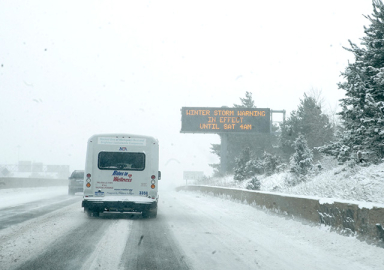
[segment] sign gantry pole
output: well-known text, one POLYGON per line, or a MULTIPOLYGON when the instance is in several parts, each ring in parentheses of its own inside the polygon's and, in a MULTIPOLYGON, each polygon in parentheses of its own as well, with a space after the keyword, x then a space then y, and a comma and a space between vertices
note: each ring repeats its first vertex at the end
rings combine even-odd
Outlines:
POLYGON ((221 174, 225 175, 227 171, 228 155, 228 135, 224 133, 220 133, 221 142, 220 157, 220 170, 221 174))

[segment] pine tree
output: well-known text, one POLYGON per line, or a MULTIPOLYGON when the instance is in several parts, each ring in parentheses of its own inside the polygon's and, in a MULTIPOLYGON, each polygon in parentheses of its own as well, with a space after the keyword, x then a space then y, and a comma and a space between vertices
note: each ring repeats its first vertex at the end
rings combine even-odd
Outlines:
POLYGON ((263 160, 260 160, 262 159, 255 157, 257 158, 252 157, 246 164, 245 166, 245 170, 248 178, 257 174, 263 174, 264 172, 264 167, 263 160))
POLYGON ((307 144, 307 142, 304 136, 300 134, 299 134, 298 138, 295 140, 294 145, 295 152, 292 156, 290 162, 290 166, 291 172, 292 172, 298 175, 306 175, 308 172, 313 166, 313 155, 307 144))
POLYGON ((241 102, 241 104, 240 105, 234 104, 234 108, 256 108, 254 101, 252 97, 252 93, 247 91, 246 90, 245 97, 246 98, 240 98, 241 102))
POLYGON ((366 36, 361 39, 361 47, 349 41, 351 48, 344 48, 354 54, 355 62, 349 63, 342 75, 345 81, 338 84, 338 88, 346 91, 345 98, 341 99, 340 103, 342 110, 339 114, 342 120, 344 132, 339 134, 335 142, 320 149, 325 153, 332 153, 339 158, 340 161, 347 159, 353 158, 358 151, 362 151, 368 154, 367 159, 372 162, 380 162, 383 156, 384 144, 384 121, 383 117, 384 109, 384 6, 382 1, 373 0, 373 14, 370 16, 365 16, 370 22, 369 27, 364 27, 366 36), (345 154, 340 155, 343 149, 345 154))
POLYGON ((293 153, 293 144, 300 134, 304 135, 308 143, 309 148, 314 149, 314 147, 318 147, 330 142, 333 137, 333 128, 327 115, 323 113, 320 102, 315 98, 304 94, 304 98, 300 99, 300 103, 296 111, 291 112, 290 117, 281 126, 282 132, 280 136, 280 143, 282 147, 288 154, 293 153))
POLYGON ((264 152, 263 160, 263 164, 264 172, 267 176, 271 175, 278 171, 279 166, 282 164, 282 163, 279 157, 276 155, 271 154, 267 152, 264 152))
POLYGON ((239 181, 246 179, 248 175, 246 169, 246 164, 250 161, 251 157, 250 149, 248 147, 244 149, 243 149, 242 153, 239 158, 238 156, 235 160, 236 166, 235 165, 235 170, 234 179, 237 180, 241 180, 239 181))
POLYGON ((260 190, 261 186, 261 182, 260 181, 255 175, 248 184, 247 183, 246 189, 251 190, 260 190))

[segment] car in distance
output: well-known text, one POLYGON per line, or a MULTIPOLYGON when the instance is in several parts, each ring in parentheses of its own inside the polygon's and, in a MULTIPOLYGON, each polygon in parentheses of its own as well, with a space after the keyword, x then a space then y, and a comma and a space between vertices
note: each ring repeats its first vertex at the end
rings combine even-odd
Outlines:
POLYGON ((83 192, 84 171, 85 170, 75 170, 75 172, 74 170, 69 178, 68 191, 68 195, 75 195, 76 192, 83 192))

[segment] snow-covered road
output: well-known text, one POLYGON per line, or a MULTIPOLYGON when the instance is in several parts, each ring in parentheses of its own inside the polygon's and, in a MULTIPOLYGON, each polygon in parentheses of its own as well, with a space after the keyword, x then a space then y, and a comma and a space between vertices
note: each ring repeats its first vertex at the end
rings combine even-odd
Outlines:
MULTIPOLYGON (((31 188, 28 193, 29 198, 21 206, 24 210, 29 208, 31 215, 22 219, 14 219, 13 223, 0 229, 0 269, 200 269, 353 269, 384 269, 384 249, 369 245, 354 238, 341 236, 322 227, 312 226, 261 211, 251 206, 224 199, 198 193, 187 192, 161 191, 158 216, 156 219, 144 219, 139 215, 123 214, 106 214, 98 218, 88 219, 80 206, 81 197, 65 197, 66 189, 56 190, 55 196, 60 198, 60 202, 41 194, 42 190, 38 190, 39 195, 34 198, 31 188), (41 210, 33 201, 40 201, 40 205, 55 204, 58 209, 41 215, 33 215, 34 211, 41 210)), ((8 191, 7 195, 0 189, 0 204, 6 201, 8 196, 13 198, 23 194, 21 190, 8 191)), ((0 217, 7 211, 8 216, 10 207, 0 209, 0 217)), ((53 192, 47 188, 46 193, 53 192)))

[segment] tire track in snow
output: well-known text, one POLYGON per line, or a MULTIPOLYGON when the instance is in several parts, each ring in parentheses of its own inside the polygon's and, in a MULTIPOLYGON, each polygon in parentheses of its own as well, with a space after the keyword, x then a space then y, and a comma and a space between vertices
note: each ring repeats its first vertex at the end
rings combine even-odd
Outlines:
POLYGON ((126 243, 128 240, 128 236, 132 226, 132 219, 124 219, 124 215, 122 215, 122 219, 118 220, 111 220, 111 224, 106 230, 103 237, 99 242, 97 246, 84 264, 81 270, 102 270, 111 269, 115 270, 118 269, 122 256, 126 243))
POLYGON ((149 269, 153 270, 157 269, 178 270, 190 269, 185 260, 185 257, 173 237, 162 215, 158 215, 156 219, 140 219, 133 222, 131 231, 123 253, 123 259, 119 268, 120 269, 149 269))
POLYGON ((16 224, 20 223, 42 216, 69 205, 75 203, 77 200, 80 204, 81 197, 69 197, 66 195, 64 196, 60 196, 58 197, 29 202, 20 206, 11 207, 4 209, 0 209, 0 230, 16 224))
POLYGON ((99 219, 90 219, 85 223, 78 227, 67 234, 62 236, 50 245, 46 247, 46 251, 37 257, 26 262, 16 269, 34 270, 55 269, 80 269, 81 267, 96 247, 103 236, 107 227, 110 225, 110 222, 105 222, 105 220, 99 219))
POLYGON ((15 269, 27 261, 42 253, 46 250, 46 247, 53 243, 55 240, 68 233, 80 226, 87 220, 79 207, 78 203, 73 204, 59 209, 47 214, 9 227, 0 231, 0 269, 15 269))

